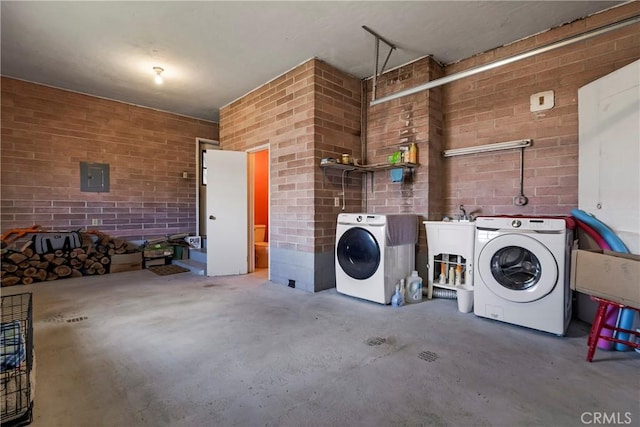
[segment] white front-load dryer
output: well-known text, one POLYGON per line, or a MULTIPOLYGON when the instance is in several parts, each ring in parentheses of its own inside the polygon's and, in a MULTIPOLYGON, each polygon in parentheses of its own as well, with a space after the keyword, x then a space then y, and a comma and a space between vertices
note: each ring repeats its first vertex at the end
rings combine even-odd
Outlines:
POLYGON ((550 218, 500 217, 481 217, 476 220, 474 311, 476 315, 559 335, 564 335, 571 318, 571 293, 569 285, 570 255, 572 232, 568 230, 565 219, 550 218))
MULTIPOLYGON (((396 230, 401 233, 394 233, 395 224, 407 224, 407 221, 395 221, 399 216, 395 215, 391 222, 387 215, 375 214, 356 213, 352 214, 339 214, 337 222, 336 233, 335 267, 336 273, 336 289, 339 293, 383 304, 389 304, 396 285, 401 279, 407 277, 415 267, 415 242, 393 245, 389 237, 395 234, 403 234, 404 230, 396 230)), ((417 230, 417 216, 411 215, 409 219, 409 224, 413 221, 417 230)))

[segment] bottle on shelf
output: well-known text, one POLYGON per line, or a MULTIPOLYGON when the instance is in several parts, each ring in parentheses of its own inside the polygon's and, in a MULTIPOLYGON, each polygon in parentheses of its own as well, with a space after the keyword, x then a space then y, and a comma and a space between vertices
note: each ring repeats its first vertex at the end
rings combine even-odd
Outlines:
POLYGON ((417 144, 412 142, 409 148, 409 163, 417 164, 418 163, 418 159, 417 144))
POLYGON ((461 256, 458 256, 456 265, 455 270, 455 285, 458 286, 462 284, 462 274, 463 270, 462 265, 461 256))

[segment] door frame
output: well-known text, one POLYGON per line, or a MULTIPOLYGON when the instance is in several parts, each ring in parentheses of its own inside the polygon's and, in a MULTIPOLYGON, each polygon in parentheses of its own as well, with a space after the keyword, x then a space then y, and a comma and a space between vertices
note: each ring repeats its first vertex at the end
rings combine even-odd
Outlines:
MULTIPOLYGON (((195 151, 196 165, 195 174, 196 178, 195 193, 196 198, 195 207, 195 223, 194 236, 200 236, 200 222, 202 219, 200 216, 200 202, 201 204, 200 190, 202 179, 202 167, 201 163, 202 155, 202 145, 206 144, 216 146, 221 149, 219 141, 200 137, 196 137, 195 151)), ((201 243, 201 248, 206 248, 204 240, 201 243)), ((206 214, 204 219, 206 222, 206 214)))
MULTIPOLYGON (((249 156, 248 173, 248 204, 249 210, 248 214, 249 222, 248 226, 251 231, 249 234, 249 272, 255 272, 255 237, 253 232, 255 219, 255 206, 254 202, 255 188, 254 182, 255 174, 255 158, 252 154, 266 150, 270 153, 270 143, 268 143, 245 150, 249 156)), ((267 166, 269 179, 268 194, 268 214, 269 218, 267 226, 267 239, 269 251, 271 253, 271 240, 270 236, 271 232, 271 181, 270 168, 271 170, 270 154, 267 166)), ((268 279, 271 279, 271 256, 269 256, 268 279)))

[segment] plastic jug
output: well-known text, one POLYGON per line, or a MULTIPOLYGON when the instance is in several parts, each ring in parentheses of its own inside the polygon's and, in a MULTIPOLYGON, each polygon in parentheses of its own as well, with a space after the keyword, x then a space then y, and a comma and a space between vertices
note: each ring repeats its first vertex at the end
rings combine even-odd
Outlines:
POLYGON ((418 274, 418 272, 414 270, 411 274, 407 279, 406 296, 406 302, 410 303, 422 302, 422 290, 423 286, 422 283, 422 278, 418 274))

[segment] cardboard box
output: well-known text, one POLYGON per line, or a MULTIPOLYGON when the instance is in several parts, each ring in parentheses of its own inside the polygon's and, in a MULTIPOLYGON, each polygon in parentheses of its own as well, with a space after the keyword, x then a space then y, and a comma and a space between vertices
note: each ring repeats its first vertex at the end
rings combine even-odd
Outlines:
POLYGON ((137 253, 123 254, 115 254, 111 256, 110 273, 125 272, 125 271, 142 270, 142 252, 135 252, 137 253))
POLYGON ((595 296, 636 308, 640 308, 640 256, 603 250, 586 250, 578 249, 572 251, 571 280, 571 288, 576 291, 595 296))

